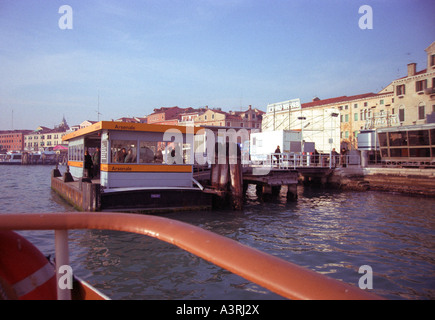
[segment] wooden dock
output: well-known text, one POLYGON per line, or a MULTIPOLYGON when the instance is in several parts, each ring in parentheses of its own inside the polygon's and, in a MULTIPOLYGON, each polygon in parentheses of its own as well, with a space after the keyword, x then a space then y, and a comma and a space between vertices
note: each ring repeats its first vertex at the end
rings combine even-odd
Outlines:
POLYGON ((286 185, 288 189, 287 194, 287 200, 293 200, 297 199, 297 187, 299 180, 299 172, 296 170, 272 170, 267 174, 263 175, 253 174, 252 168, 247 168, 243 175, 243 181, 246 189, 248 184, 256 184, 257 192, 265 196, 271 195, 279 193, 282 186, 286 185))
POLYGON ((58 169, 53 169, 51 179, 51 188, 70 204, 80 211, 94 212, 97 211, 115 211, 145 213, 150 213, 193 210, 208 210, 212 208, 212 195, 198 188, 121 188, 109 190, 102 189, 99 180, 86 178, 74 179, 68 171, 62 175, 58 169))
POLYGON ((282 185, 287 187, 287 201, 293 201, 297 199, 297 186, 302 181, 308 183, 315 182, 326 183, 334 170, 326 167, 305 167, 286 169, 270 167, 263 171, 251 166, 243 166, 239 160, 235 165, 230 163, 212 165, 211 168, 202 168, 194 171, 193 178, 199 182, 200 188, 165 187, 125 188, 103 189, 100 184, 100 180, 86 178, 74 179, 68 171, 62 175, 57 168, 53 170, 51 180, 51 188, 77 209, 81 211, 115 211, 148 213, 174 211, 197 210, 206 210, 218 207, 231 207, 235 210, 242 210, 247 189, 250 184, 256 185, 257 195, 266 198, 280 193, 282 185))

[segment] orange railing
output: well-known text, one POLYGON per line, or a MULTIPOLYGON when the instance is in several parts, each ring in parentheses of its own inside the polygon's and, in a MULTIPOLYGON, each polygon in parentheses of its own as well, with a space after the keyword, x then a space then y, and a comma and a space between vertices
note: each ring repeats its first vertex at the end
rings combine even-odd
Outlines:
MULTIPOLYGON (((69 213, 21 214, 0 214, 0 230, 56 230, 56 234, 60 233, 63 241, 67 241, 66 230, 73 229, 100 229, 130 232, 151 236, 179 247, 218 266, 228 270, 277 294, 290 299, 336 299, 340 300, 357 299, 381 299, 381 297, 362 290, 356 287, 301 267, 209 231, 178 221, 156 216, 133 214, 98 212, 99 213, 77 212, 69 213)), ((61 243, 56 243, 56 250, 69 250, 61 243)))

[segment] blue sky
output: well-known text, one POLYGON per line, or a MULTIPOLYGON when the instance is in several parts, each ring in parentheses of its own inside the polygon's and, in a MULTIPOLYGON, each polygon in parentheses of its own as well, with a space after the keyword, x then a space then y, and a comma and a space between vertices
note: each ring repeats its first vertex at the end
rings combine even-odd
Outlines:
POLYGON ((184 107, 219 107, 226 111, 246 109, 250 104, 265 111, 267 104, 297 98, 307 103, 314 97, 326 98, 380 91, 393 80, 406 74, 406 64, 416 61, 418 71, 426 67, 426 49, 435 39, 435 2, 431 0, 253 0, 191 0, 177 1, 155 0, 105 1, 63 0, 0 0, 0 130, 15 129, 34 129, 40 125, 51 127, 58 124, 64 115, 71 126, 86 120, 97 120, 98 95, 100 103, 100 120, 110 120, 125 116, 142 116, 152 113, 154 108, 175 106, 184 107), (360 30, 358 22, 362 15, 358 11, 362 5, 370 5, 373 11, 373 29, 360 30), (61 30, 57 24, 63 14, 58 12, 60 6, 67 4, 72 8, 73 30, 61 30))

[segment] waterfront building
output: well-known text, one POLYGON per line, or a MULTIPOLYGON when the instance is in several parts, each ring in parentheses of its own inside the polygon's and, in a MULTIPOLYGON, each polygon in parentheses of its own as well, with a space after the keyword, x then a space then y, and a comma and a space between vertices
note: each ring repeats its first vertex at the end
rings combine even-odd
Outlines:
POLYGON ((208 109, 202 114, 197 116, 193 121, 196 126, 206 126, 227 127, 236 128, 257 129, 261 129, 262 117, 266 113, 256 108, 253 109, 251 104, 246 111, 231 111, 227 112, 223 111, 219 108, 215 109, 208 109))
POLYGON ((261 127, 263 115, 266 113, 256 108, 253 109, 250 104, 246 111, 231 111, 229 112, 231 120, 235 120, 231 123, 230 121, 230 126, 234 126, 237 127, 238 125, 243 128, 256 129, 260 129, 261 127))
POLYGON ((411 63, 407 65, 407 75, 391 82, 381 93, 385 91, 393 92, 394 103, 391 106, 390 113, 397 115, 398 119, 400 125, 418 125, 427 123, 427 115, 435 112, 435 41, 429 47, 425 49, 427 56, 427 66, 424 70, 417 71, 417 63, 411 63))
POLYGON ((24 149, 24 140, 25 142, 24 136, 32 131, 30 130, 7 130, 5 131, 0 131, 0 152, 4 153, 12 151, 23 151, 24 149))
POLYGON ((115 120, 113 121, 118 122, 135 123, 147 123, 147 118, 146 116, 144 117, 122 117, 115 120))
POLYGON ((186 112, 182 114, 181 115, 181 119, 178 124, 181 126, 194 126, 195 124, 195 120, 204 113, 207 109, 203 108, 199 108, 201 109, 195 109, 195 111, 190 112, 186 112))
POLYGON ((42 149, 50 149, 63 144, 62 138, 70 129, 64 117, 62 122, 57 126, 53 129, 47 127, 39 126, 35 131, 31 131, 24 136, 24 151, 39 151, 42 149))
POLYGON ((301 131, 302 140, 306 142, 314 142, 316 150, 320 153, 329 153, 334 149, 339 150, 340 146, 340 111, 330 105, 337 101, 329 99, 324 108, 320 108, 316 105, 322 100, 315 99, 313 102, 314 106, 307 106, 301 105, 299 99, 294 99, 268 105, 266 113, 263 118, 262 127, 262 132, 276 132, 285 130, 296 131, 301 131))
MULTIPOLYGON (((275 130, 301 130, 302 123, 297 118, 307 118, 306 114, 314 114, 316 109, 320 111, 316 122, 328 123, 328 115, 336 114, 340 121, 340 148, 344 147, 348 150, 357 148, 357 135, 362 130, 405 125, 422 124, 427 123, 428 115, 435 112, 435 42, 425 49, 427 56, 427 68, 417 71, 415 62, 408 64, 406 76, 392 81, 389 85, 377 93, 367 93, 349 96, 342 96, 325 99, 314 98, 312 102, 297 104, 298 99, 277 103, 269 104, 262 125, 262 131, 275 130), (320 109, 325 113, 322 119, 320 109)), ((326 137, 328 133, 328 124, 324 124, 326 137)), ((308 134, 312 128, 307 127, 305 133, 308 134)))
POLYGON ((177 106, 176 106, 168 108, 164 107, 160 108, 156 108, 153 113, 147 116, 147 123, 150 124, 159 124, 174 125, 178 125, 178 122, 181 118, 181 114, 185 112, 187 110, 185 109, 180 108, 177 106))
POLYGON ((85 128, 90 126, 98 122, 99 121, 84 120, 86 121, 84 121, 79 125, 79 129, 85 128))

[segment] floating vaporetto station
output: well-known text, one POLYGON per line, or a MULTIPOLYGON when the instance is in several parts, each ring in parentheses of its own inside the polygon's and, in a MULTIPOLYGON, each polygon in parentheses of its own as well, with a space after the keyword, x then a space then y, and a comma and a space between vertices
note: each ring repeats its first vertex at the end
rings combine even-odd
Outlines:
POLYGON ((189 127, 101 121, 90 126, 76 131, 64 136, 63 140, 68 141, 69 146, 68 155, 68 168, 62 177, 58 169, 53 170, 52 181, 52 188, 79 210, 92 211, 116 210, 149 211, 190 209, 211 207, 211 195, 203 192, 203 188, 193 177, 195 134, 200 128, 189 127), (100 166, 87 170, 85 152, 93 155, 98 149, 100 150, 100 166))

